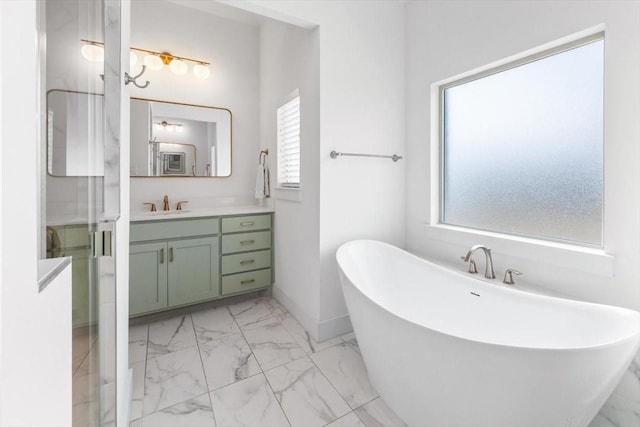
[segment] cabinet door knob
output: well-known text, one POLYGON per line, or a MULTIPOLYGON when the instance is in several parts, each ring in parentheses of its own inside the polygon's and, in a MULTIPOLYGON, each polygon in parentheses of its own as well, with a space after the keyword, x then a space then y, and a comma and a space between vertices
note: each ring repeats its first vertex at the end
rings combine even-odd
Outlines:
POLYGON ((254 221, 250 221, 248 222, 242 222, 241 221, 240 226, 244 227, 248 226, 252 226, 256 223, 254 221))
POLYGON ((170 248, 169 249, 169 262, 173 262, 174 260, 174 254, 173 247, 172 247, 170 248))
POLYGON ((241 240, 240 245, 247 245, 254 244, 255 242, 255 240, 244 240, 246 241, 242 241, 241 240))
POLYGON ((252 264, 256 261, 253 259, 249 259, 251 260, 244 260, 240 262, 241 265, 245 265, 252 264))
POLYGON ((240 282, 241 286, 247 285, 255 282, 255 279, 251 279, 249 280, 244 280, 240 282))
POLYGON ((160 251, 160 264, 163 264, 164 262, 164 248, 161 248, 160 251))

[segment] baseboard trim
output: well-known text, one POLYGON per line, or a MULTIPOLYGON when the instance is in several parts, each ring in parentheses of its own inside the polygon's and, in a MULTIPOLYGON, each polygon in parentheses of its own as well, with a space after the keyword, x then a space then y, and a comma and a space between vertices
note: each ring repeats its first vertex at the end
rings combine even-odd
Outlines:
POLYGON ((348 314, 324 321, 320 321, 309 316, 305 312, 300 306, 287 296, 285 292, 274 283, 272 290, 273 297, 281 303, 287 310, 305 329, 316 341, 321 342, 352 331, 353 329, 348 314))
POLYGON ((335 318, 324 321, 318 322, 318 343, 328 339, 351 332, 353 328, 351 324, 349 314, 344 314, 346 315, 339 316, 335 318))

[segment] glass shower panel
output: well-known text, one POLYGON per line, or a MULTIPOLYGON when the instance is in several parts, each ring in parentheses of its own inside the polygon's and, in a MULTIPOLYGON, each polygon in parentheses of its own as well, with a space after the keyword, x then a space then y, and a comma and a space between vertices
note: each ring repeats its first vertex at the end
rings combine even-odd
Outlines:
POLYGON ((121 76, 120 55, 120 0, 57 0, 38 3, 43 10, 40 30, 46 36, 45 71, 42 80, 47 92, 46 115, 47 140, 45 170, 47 257, 72 256, 72 307, 73 341, 72 380, 73 426, 116 426, 116 315, 115 282, 115 222, 119 215, 119 156, 121 76))

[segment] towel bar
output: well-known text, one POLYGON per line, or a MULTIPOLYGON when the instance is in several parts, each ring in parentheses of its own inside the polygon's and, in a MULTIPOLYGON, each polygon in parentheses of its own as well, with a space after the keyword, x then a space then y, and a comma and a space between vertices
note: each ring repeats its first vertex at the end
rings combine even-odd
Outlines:
POLYGON ((391 155, 364 154, 352 153, 344 153, 335 151, 331 151, 330 155, 332 159, 336 159, 339 156, 354 156, 363 157, 384 158, 388 158, 395 162, 396 162, 404 157, 400 156, 399 156, 395 154, 391 155))

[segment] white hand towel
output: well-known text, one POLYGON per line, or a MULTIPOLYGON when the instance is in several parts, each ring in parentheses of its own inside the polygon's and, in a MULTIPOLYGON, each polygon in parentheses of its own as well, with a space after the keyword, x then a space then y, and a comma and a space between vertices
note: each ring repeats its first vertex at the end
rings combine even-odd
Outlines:
POLYGON ((262 199, 270 196, 270 181, 268 164, 267 160, 266 156, 261 156, 261 160, 258 167, 256 178, 255 198, 262 199))

